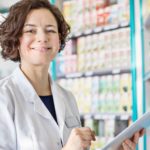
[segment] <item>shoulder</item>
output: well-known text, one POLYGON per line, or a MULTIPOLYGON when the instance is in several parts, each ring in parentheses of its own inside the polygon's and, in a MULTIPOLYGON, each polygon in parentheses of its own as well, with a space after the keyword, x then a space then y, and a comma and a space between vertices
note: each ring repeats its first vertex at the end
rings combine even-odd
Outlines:
POLYGON ((74 96, 71 91, 67 90, 61 86, 57 83, 55 81, 55 85, 57 89, 61 96, 62 95, 63 96, 66 103, 70 105, 69 106, 74 108, 77 109, 78 109, 77 106, 76 100, 74 96))
POLYGON ((59 93, 62 93, 59 95, 62 95, 66 106, 68 106, 66 107, 70 109, 75 113, 79 113, 77 103, 75 98, 71 91, 67 90, 61 86, 57 83, 55 81, 55 85, 59 93))
POLYGON ((56 86, 58 91, 60 95, 62 95, 66 108, 67 114, 71 114, 79 119, 77 120, 80 120, 80 117, 78 108, 75 97, 74 96, 71 91, 67 90, 58 84, 56 82, 55 85, 56 86))
POLYGON ((75 99, 71 91, 70 91, 66 89, 60 85, 58 83, 54 82, 57 89, 60 93, 70 100, 73 100, 74 102, 75 99))
POLYGON ((71 91, 68 90, 63 87, 57 83, 55 81, 55 85, 59 93, 61 93, 62 96, 63 94, 63 96, 67 102, 67 103, 71 103, 71 102, 76 104, 76 101, 74 96, 71 91))

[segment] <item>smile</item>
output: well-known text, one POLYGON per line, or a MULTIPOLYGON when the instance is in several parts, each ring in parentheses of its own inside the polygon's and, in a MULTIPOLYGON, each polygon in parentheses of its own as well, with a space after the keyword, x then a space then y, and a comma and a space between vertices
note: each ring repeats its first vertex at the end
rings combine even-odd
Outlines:
POLYGON ((44 47, 38 47, 36 48, 30 48, 33 50, 41 52, 46 52, 52 49, 49 47, 48 48, 44 47))

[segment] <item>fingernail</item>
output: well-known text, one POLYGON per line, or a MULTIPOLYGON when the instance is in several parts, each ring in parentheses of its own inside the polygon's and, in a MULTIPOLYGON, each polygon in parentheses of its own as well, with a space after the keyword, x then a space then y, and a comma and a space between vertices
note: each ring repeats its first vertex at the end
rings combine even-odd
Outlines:
POLYGON ((123 142, 122 145, 124 148, 126 144, 123 142))
POLYGON ((126 140, 125 143, 128 144, 129 144, 128 140, 126 140))

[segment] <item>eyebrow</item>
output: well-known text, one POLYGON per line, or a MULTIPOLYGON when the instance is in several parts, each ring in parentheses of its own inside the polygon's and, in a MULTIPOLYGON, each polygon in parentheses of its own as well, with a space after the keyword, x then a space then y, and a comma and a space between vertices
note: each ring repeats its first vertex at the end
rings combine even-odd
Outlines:
MULTIPOLYGON (((30 26, 31 27, 38 27, 36 25, 32 24, 25 24, 24 27, 30 26)), ((54 25, 46 25, 46 27, 52 27, 56 28, 56 26, 54 25)))

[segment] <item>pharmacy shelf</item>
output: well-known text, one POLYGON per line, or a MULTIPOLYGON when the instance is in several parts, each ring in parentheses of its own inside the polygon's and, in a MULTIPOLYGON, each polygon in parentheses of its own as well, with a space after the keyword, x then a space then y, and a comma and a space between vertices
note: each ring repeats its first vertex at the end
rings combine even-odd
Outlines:
POLYGON ((150 80, 150 70, 149 72, 145 73, 144 77, 144 81, 150 80))
POLYGON ((77 32, 74 34, 70 34, 70 39, 75 39, 81 37, 87 36, 100 33, 111 31, 123 28, 128 28, 130 26, 129 23, 130 22, 124 22, 124 23, 113 25, 109 26, 111 25, 102 27, 95 27, 97 28, 87 30, 83 32, 77 32))
POLYGON ((115 119, 123 120, 127 120, 131 119, 131 114, 127 113, 91 113, 87 114, 81 114, 80 117, 85 120, 88 119, 100 120, 115 119))
POLYGON ((127 69, 115 69, 111 70, 107 69, 109 70, 94 71, 95 72, 91 71, 83 73, 79 72, 80 73, 73 73, 65 75, 60 76, 58 75, 57 74, 57 79, 66 78, 66 79, 69 78, 76 78, 85 77, 94 76, 98 76, 113 75, 118 74, 131 73, 131 71, 128 67, 127 69))

